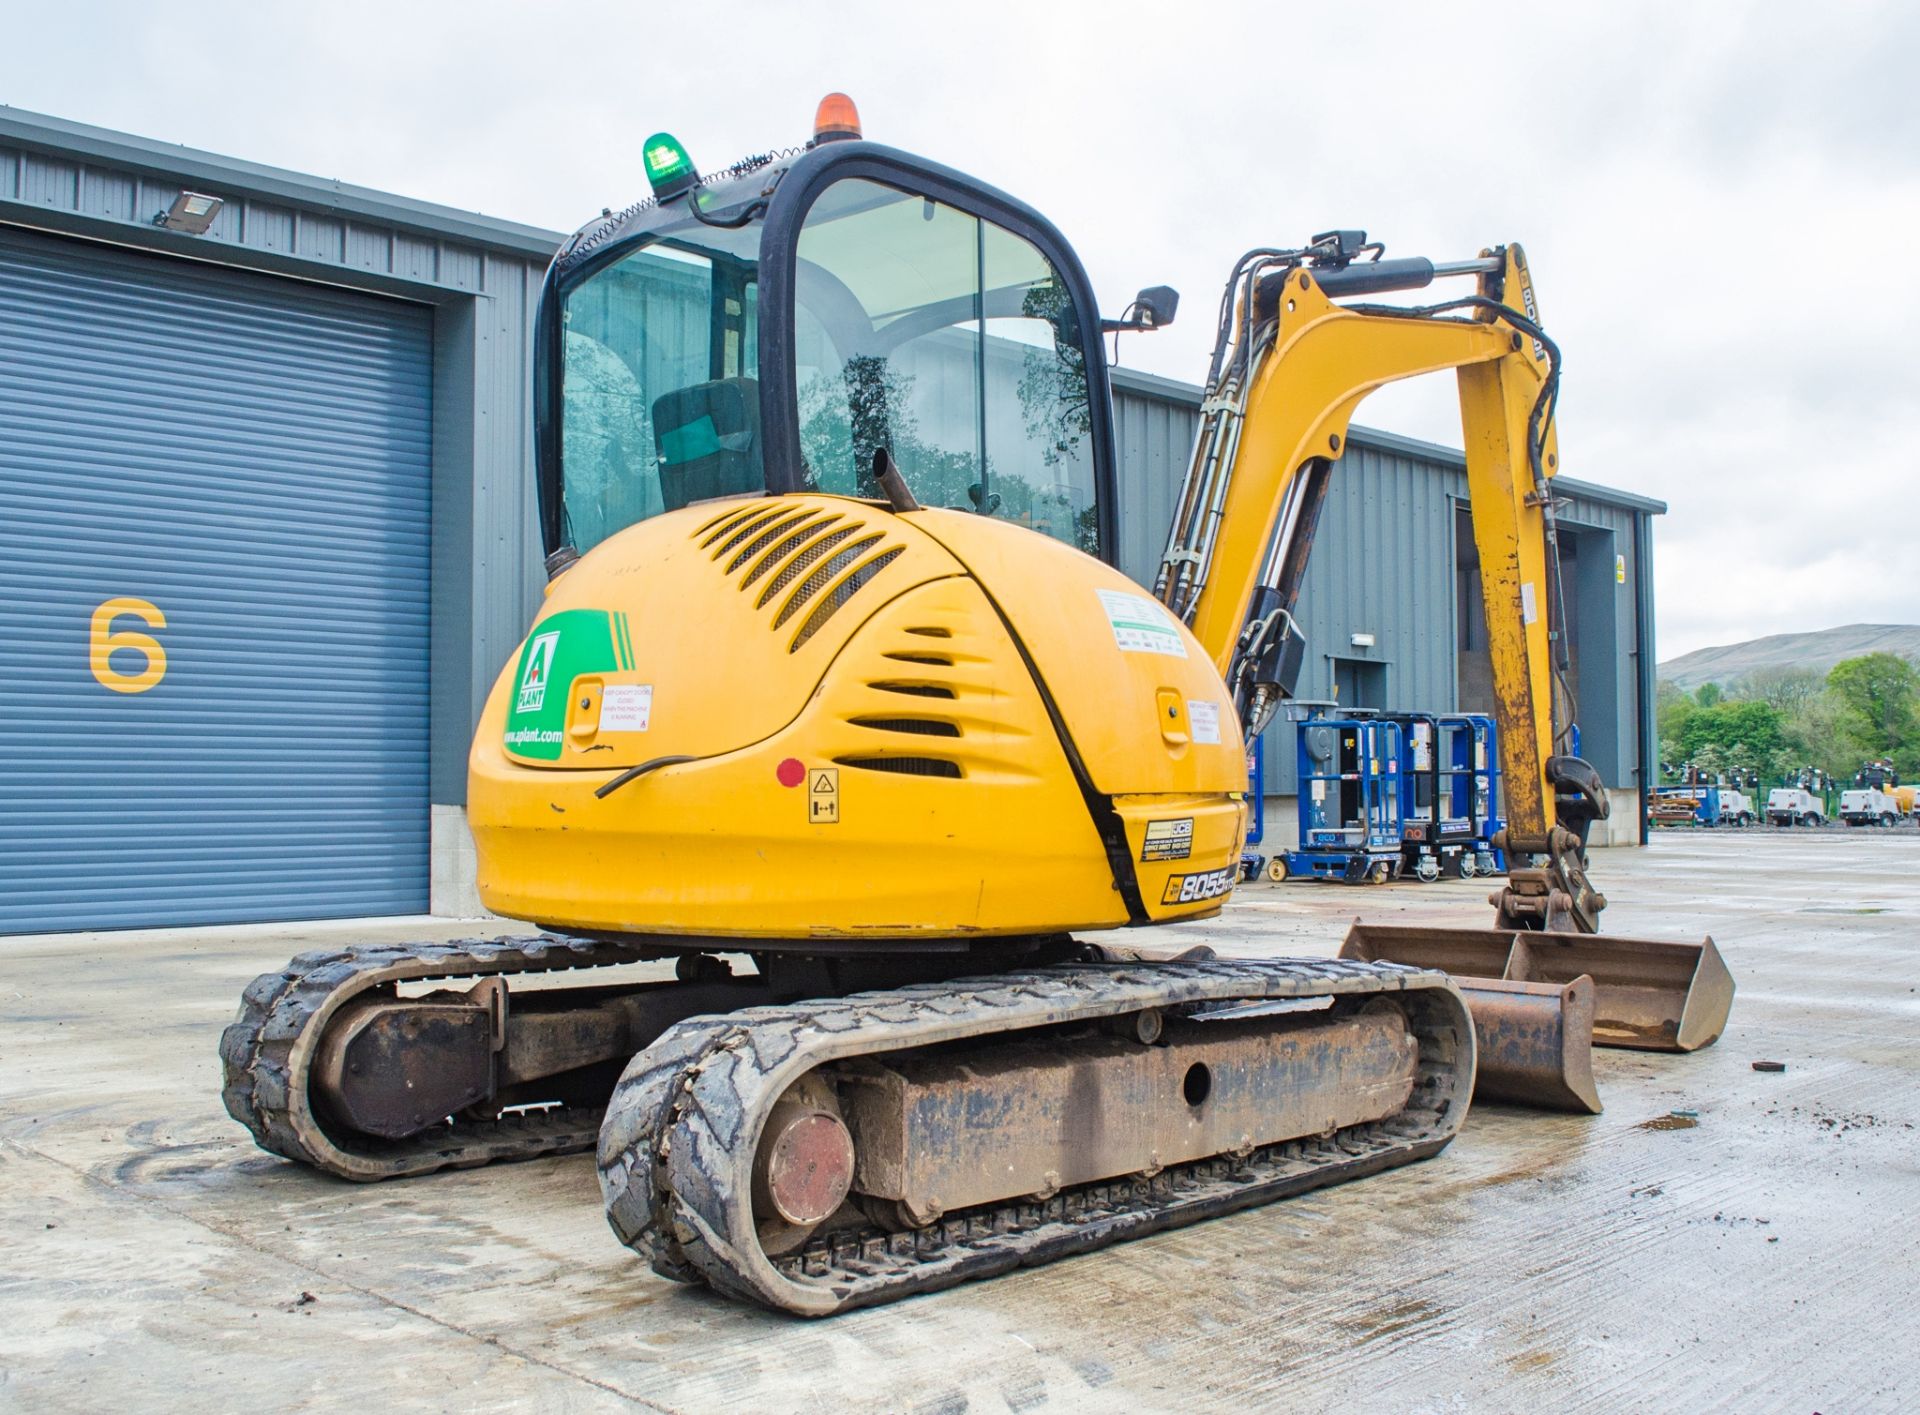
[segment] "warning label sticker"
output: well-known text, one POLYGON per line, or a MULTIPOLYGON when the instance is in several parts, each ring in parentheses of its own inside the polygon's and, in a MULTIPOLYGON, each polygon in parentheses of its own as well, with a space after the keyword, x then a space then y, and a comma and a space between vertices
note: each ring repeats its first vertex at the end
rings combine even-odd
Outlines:
POLYGON ((1197 744, 1217 745, 1221 743, 1220 708, 1217 703, 1204 700, 1187 700, 1192 739, 1197 744))
POLYGON ((1161 605, 1146 596, 1120 591, 1101 589, 1096 591, 1119 648, 1124 651, 1154 653, 1185 658, 1187 651, 1172 617, 1161 605))
POLYGON ((840 800, 839 787, 839 768, 809 768, 807 773, 809 817, 810 823, 817 824, 837 823, 839 819, 840 800))
POLYGON ((1140 857, 1143 862, 1186 859, 1190 857, 1194 826, 1192 817, 1168 820, 1150 821, 1147 826, 1140 857))
POLYGON ((645 732, 649 729, 653 689, 651 685, 611 685, 604 690, 599 725, 601 731, 645 732))

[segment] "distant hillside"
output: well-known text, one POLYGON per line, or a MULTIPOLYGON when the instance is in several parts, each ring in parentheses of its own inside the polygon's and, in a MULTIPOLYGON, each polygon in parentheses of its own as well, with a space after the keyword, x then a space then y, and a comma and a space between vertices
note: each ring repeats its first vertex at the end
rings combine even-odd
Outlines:
POLYGON ((1728 686, 1758 669, 1784 667, 1804 668, 1823 673, 1841 660, 1875 652, 1889 652, 1920 659, 1920 625, 1854 624, 1816 631, 1768 636, 1736 644, 1703 648, 1658 664, 1658 678, 1689 690, 1709 681, 1728 686))

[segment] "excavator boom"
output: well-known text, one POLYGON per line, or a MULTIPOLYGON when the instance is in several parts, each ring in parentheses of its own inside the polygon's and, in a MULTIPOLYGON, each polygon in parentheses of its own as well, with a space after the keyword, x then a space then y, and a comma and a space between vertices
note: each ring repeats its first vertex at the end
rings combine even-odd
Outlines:
MULTIPOLYGON (((1198 437, 1154 592, 1193 632, 1229 685, 1251 741, 1293 693, 1302 645, 1294 614, 1327 486, 1360 401, 1389 382, 1452 370, 1457 376, 1472 525, 1478 553, 1505 785, 1507 884, 1495 895, 1497 939, 1525 930, 1596 934, 1605 900, 1586 879, 1586 831, 1609 807, 1600 774, 1574 754, 1553 479, 1559 464, 1554 418, 1561 354, 1542 328, 1525 253, 1514 243, 1447 266, 1423 260, 1387 260, 1363 232, 1334 230, 1295 250, 1259 250, 1242 259, 1228 283, 1198 437), (1341 302, 1343 298, 1423 287, 1442 276, 1472 276, 1475 293, 1417 308, 1341 302)), ((1461 977, 1486 1042, 1497 1033, 1499 1063, 1482 1076, 1501 1095, 1574 1109, 1598 1109, 1585 1053, 1594 1035, 1591 980, 1519 981, 1502 954, 1488 977, 1461 977)), ((1718 1035, 1731 999, 1731 982, 1712 947, 1609 940, 1588 949, 1604 973, 1625 977, 1653 1031, 1698 1047, 1718 1035), (1670 962, 1675 949, 1689 953, 1677 972, 1670 962)), ((1491 952, 1469 950, 1447 930, 1372 932, 1358 925, 1342 955, 1445 968, 1491 952)), ((1621 1046, 1632 1028, 1602 1025, 1600 1039, 1621 1046)))

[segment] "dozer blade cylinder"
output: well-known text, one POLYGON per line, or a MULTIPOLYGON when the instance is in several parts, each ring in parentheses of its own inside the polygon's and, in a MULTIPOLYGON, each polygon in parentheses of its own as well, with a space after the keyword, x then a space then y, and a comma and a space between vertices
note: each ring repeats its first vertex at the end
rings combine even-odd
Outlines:
POLYGON ((1590 1068, 1596 987, 1585 975, 1564 985, 1507 981, 1468 977, 1456 977, 1474 1022, 1478 1057, 1474 1098, 1594 1115, 1603 1111, 1590 1068))
POLYGON ((1697 944, 1603 935, 1363 924, 1353 923, 1338 955, 1348 959, 1397 962, 1449 972, 1459 978, 1566 984, 1585 974, 1596 987, 1592 1044, 1625 1049, 1688 1052, 1710 1045, 1725 1029, 1735 988, 1731 975, 1710 937, 1697 944))

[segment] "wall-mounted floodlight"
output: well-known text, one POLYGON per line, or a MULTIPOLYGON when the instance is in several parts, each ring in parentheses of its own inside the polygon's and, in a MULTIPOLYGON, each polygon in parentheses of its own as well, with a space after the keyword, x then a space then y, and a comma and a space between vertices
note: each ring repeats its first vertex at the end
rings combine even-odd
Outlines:
POLYGON ((183 190, 176 196, 167 210, 156 215, 153 224, 167 229, 195 235, 205 234, 224 205, 223 198, 183 190))
POLYGON ((1374 646, 1376 641, 1374 634, 1369 632, 1354 632, 1350 638, 1351 647, 1360 648, 1370 648, 1374 646))

